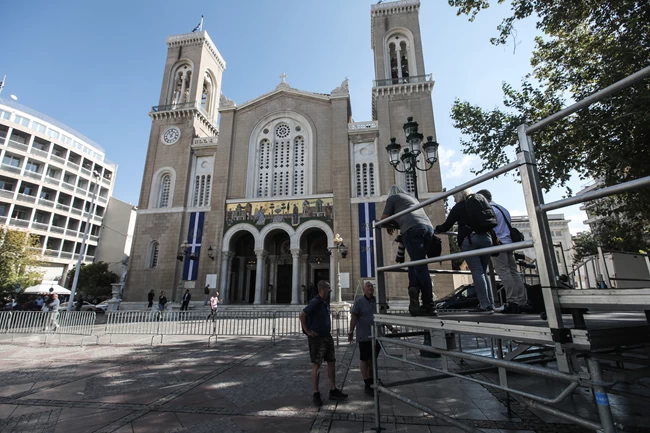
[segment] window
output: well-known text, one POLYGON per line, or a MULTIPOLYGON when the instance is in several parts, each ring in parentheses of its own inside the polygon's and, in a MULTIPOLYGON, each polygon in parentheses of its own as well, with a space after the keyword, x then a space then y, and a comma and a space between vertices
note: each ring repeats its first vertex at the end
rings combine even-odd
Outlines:
POLYGON ((415 185, 414 181, 413 176, 410 172, 405 174, 406 182, 406 191, 411 194, 415 192, 415 185))
POLYGON ((48 136, 53 137, 51 138, 56 139, 58 140, 60 135, 59 132, 55 131, 51 129, 49 129, 48 132, 48 136))
POLYGON ((189 93, 192 76, 192 67, 188 64, 184 64, 177 67, 170 81, 169 103, 173 105, 189 102, 189 93))
POLYGON ((75 140, 72 145, 73 145, 73 147, 78 149, 81 150, 83 149, 83 145, 75 140))
POLYGON ((26 212, 24 210, 15 208, 13 213, 12 216, 13 219, 26 220, 28 219, 26 212))
POLYGON ((3 164, 9 165, 15 167, 20 167, 22 160, 19 158, 12 155, 8 155, 6 153, 3 159, 3 164))
POLYGON ((32 123, 31 129, 32 129, 40 133, 45 133, 46 129, 45 125, 39 123, 35 121, 32 123))
POLYGON ((159 254, 159 242, 155 241, 151 243, 150 247, 149 256, 149 260, 147 266, 149 268, 157 268, 158 264, 159 254))
POLYGON ((25 168, 26 168, 26 170, 38 173, 40 172, 41 165, 40 164, 29 161, 28 161, 25 168))
POLYGON ((211 175, 197 175, 195 178, 193 205, 194 207, 198 207, 209 206, 210 191, 211 181, 211 175))
POLYGON ((11 116, 11 113, 6 111, 0 110, 0 119, 7 120, 9 120, 11 116))
MULTIPOLYGON (((264 137, 259 143, 256 168, 257 187, 255 192, 257 197, 303 195, 307 193, 307 154, 308 150, 305 138, 301 135, 291 137, 293 130, 301 131, 301 127, 297 126, 293 129, 287 124, 283 122, 274 126, 274 142, 264 137)), ((269 129, 265 129, 267 134, 269 129)))
POLYGON ((26 185, 22 185, 21 190, 21 194, 33 196, 34 195, 34 188, 30 186, 26 185))
POLYGON ((29 119, 26 118, 22 116, 16 115, 15 114, 14 122, 20 125, 25 126, 29 126, 29 119))
POLYGON ((13 191, 14 187, 14 184, 3 180, 0 180, 0 189, 7 191, 13 191))
POLYGON ((69 137, 63 134, 61 139, 65 144, 70 145, 72 144, 72 139, 69 137))
POLYGON ((52 197, 53 198, 51 193, 47 191, 42 191, 40 197, 42 199, 43 199, 47 200, 52 201, 52 197))
POLYGON ((158 203, 158 208, 168 207, 169 203, 169 199, 171 184, 171 177, 168 173, 162 176, 160 183, 160 191, 158 203))

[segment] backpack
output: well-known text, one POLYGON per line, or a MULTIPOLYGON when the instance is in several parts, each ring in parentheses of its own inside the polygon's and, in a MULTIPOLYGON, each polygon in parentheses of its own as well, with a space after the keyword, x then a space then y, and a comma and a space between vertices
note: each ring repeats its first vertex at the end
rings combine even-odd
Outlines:
POLYGON ((465 201, 465 209, 467 216, 467 225, 474 233, 486 233, 488 232, 497 226, 497 220, 495 212, 485 197, 480 194, 470 194, 465 201))

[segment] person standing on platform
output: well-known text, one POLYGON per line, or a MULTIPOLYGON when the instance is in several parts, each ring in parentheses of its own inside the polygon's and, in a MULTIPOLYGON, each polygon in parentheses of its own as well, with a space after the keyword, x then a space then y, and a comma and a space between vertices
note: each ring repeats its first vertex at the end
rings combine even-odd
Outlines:
POLYGON ((191 298, 191 294, 189 289, 186 289, 186 291, 184 295, 182 300, 181 311, 187 311, 191 298))
POLYGON ((209 302, 210 296, 209 297, 210 293, 209 287, 210 289, 210 284, 207 284, 204 289, 204 306, 207 306, 209 302))
MULTIPOLYGON (((517 264, 514 255, 514 251, 498 253, 500 254, 493 258, 494 268, 501 280, 506 292, 506 304, 495 311, 499 312, 513 314, 525 312, 532 312, 533 308, 528 302, 527 294, 523 279, 517 268, 517 264)), ((503 245, 512 243, 511 232, 512 228, 511 223, 511 216, 507 209, 493 201, 491 192, 485 189, 477 192, 486 198, 490 203, 495 212, 497 220, 497 225, 494 229, 497 237, 503 245)), ((517 235, 517 231, 512 235, 517 235)))
POLYGON ((159 297, 159 311, 164 311, 165 307, 165 306, 167 303, 167 299, 163 290, 161 293, 159 297))
POLYGON ((153 289, 148 293, 148 307, 146 308, 152 308, 153 304, 154 296, 155 298, 155 293, 153 289))
POLYGON ((208 316, 206 320, 210 320, 211 317, 213 321, 216 319, 216 315, 218 307, 218 304, 222 302, 219 299, 219 292, 215 292, 214 296, 210 298, 210 302, 211 312, 208 316))
MULTIPOLYGON (((433 241, 434 230, 431 222, 423 209, 418 209, 394 220, 401 233, 403 243, 411 261, 425 259, 433 241)), ((413 316, 436 316, 433 300, 433 286, 427 265, 408 266, 409 285, 408 289, 409 299, 409 313, 413 316), (422 305, 418 304, 420 295, 422 299, 422 305)), ((419 204, 418 200, 407 193, 399 185, 392 185, 389 190, 385 208, 382 215, 381 220, 419 204)), ((389 236, 394 232, 394 228, 386 227, 389 236)))

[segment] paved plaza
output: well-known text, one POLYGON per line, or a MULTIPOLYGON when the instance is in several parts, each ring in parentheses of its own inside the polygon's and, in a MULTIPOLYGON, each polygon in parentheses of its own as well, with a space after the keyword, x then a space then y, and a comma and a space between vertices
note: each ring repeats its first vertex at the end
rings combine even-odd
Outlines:
MULTIPOLYGON (((337 383, 350 397, 345 403, 327 401, 327 378, 324 370, 321 376, 321 391, 325 400, 320 410, 311 404, 310 366, 304 338, 283 339, 272 345, 270 337, 222 338, 208 349, 207 339, 165 337, 163 344, 148 337, 121 336, 108 345, 108 337, 101 337, 99 346, 87 340, 85 346, 73 345, 81 340, 74 336, 50 337, 44 346, 43 336, 17 337, 12 344, 10 336, 2 335, 0 341, 0 433, 59 433, 94 432, 98 433, 221 432, 325 432, 336 433, 369 432, 374 425, 374 401, 365 394, 358 368, 358 348, 342 341, 337 350, 337 383)), ((407 397, 487 432, 577 432, 586 430, 531 412, 512 400, 512 418, 508 418, 504 395, 470 382, 449 378, 395 388, 407 397)), ((431 432, 448 433, 461 431, 398 400, 384 395, 381 399, 382 425, 386 432, 431 432)), ((631 404, 611 395, 614 412, 618 422, 625 422, 627 431, 642 431, 648 420, 641 403, 631 404)), ((385 383, 431 375, 407 363, 381 357, 380 374, 385 383)), ((562 407, 595 419, 589 393, 581 388, 562 407)), ((539 392, 555 392, 552 384, 513 375, 510 382, 516 387, 539 392)), ((408 352, 408 358, 439 366, 441 359, 420 359, 416 352, 408 352)), ((473 377, 495 381, 497 374, 485 373, 473 377)), ((477 367, 452 363, 451 368, 456 370, 477 367)))

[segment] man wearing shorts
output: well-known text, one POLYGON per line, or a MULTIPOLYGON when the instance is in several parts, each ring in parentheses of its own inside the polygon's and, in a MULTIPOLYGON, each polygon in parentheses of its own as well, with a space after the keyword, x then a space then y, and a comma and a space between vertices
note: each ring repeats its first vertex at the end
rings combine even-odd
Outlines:
MULTIPOLYGON (((374 296, 374 284, 368 280, 363 287, 364 296, 359 298, 355 301, 351 311, 350 331, 348 334, 348 341, 352 343, 355 328, 359 348, 360 358, 360 372, 365 384, 365 393, 373 397, 374 391, 372 387, 373 381, 372 345, 371 330, 376 310, 376 300, 374 296)), ((380 352, 379 342, 375 342, 375 355, 378 356, 380 352)))
POLYGON ((328 363, 329 399, 338 401, 345 400, 348 396, 335 387, 335 372, 336 374, 334 343, 331 334, 331 326, 330 303, 331 287, 327 281, 321 280, 318 284, 318 295, 312 299, 299 316, 303 332, 308 336, 310 359, 312 364, 311 373, 312 382, 314 390, 313 401, 316 406, 322 406, 322 401, 319 389, 319 377, 321 365, 324 359, 328 363))

